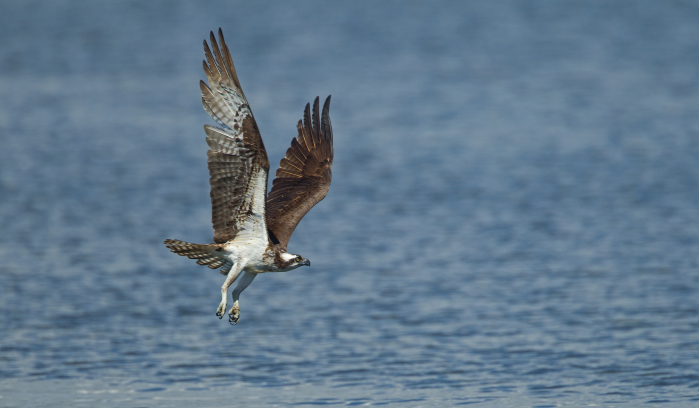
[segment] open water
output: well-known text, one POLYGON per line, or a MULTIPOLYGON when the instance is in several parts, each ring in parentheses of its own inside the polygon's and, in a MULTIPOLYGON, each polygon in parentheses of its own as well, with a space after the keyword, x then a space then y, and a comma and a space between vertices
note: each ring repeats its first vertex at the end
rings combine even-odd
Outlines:
POLYGON ((691 1, 453 1, 141 1, 1 1, 0 6, 0 407, 231 407, 382 405, 401 407, 485 406, 699 406, 699 4, 691 1), (331 93, 335 139, 334 178, 329 194, 300 224, 288 248, 312 260, 312 268, 261 276, 241 295, 242 320, 235 328, 215 317, 223 276, 168 252, 161 242, 167 237, 207 243, 212 239, 203 124, 211 123, 200 104, 202 40, 221 26, 274 165, 290 143, 305 102, 331 93))

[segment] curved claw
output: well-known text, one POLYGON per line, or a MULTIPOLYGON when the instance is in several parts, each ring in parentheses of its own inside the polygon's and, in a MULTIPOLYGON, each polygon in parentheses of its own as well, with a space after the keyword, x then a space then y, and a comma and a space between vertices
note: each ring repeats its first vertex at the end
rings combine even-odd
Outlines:
POLYGON ((226 306, 226 303, 222 302, 221 302, 218 307, 217 309, 216 316, 220 317, 218 318, 221 319, 222 319, 224 315, 226 306))
POLYGON ((237 325, 238 322, 240 317, 240 310, 238 306, 233 306, 228 313, 229 317, 229 323, 233 325, 237 325))

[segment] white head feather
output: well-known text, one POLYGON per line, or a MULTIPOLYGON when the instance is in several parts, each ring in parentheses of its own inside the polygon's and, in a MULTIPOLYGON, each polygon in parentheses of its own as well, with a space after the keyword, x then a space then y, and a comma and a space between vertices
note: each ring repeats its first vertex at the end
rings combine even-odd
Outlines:
POLYGON ((285 253, 281 253, 281 257, 284 261, 288 262, 293 260, 299 255, 291 254, 284 252, 285 253))

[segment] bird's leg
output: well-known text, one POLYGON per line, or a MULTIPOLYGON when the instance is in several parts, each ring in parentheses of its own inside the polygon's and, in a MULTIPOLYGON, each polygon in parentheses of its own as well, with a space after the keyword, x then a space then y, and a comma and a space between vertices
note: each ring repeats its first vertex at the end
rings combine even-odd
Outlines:
POLYGON ((228 313, 229 315, 229 323, 233 324, 237 324, 240 317, 239 297, 243 290, 253 281, 257 274, 249 272, 245 272, 241 279, 234 290, 232 294, 234 302, 233 306, 228 313))
POLYGON ((226 279, 223 284, 221 288, 222 299, 218 307, 216 314, 220 319, 224 316, 227 305, 227 294, 229 286, 235 281, 240 274, 243 268, 245 263, 239 260, 228 273, 226 279))

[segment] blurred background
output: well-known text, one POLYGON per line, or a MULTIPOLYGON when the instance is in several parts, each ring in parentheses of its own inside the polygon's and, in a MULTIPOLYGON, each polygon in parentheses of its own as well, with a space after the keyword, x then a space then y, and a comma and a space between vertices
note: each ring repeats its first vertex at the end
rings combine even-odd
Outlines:
POLYGON ((475 2, 443 1, 52 1, 0 1, 0 407, 188 407, 326 405, 387 405, 399 407, 439 407, 473 403, 494 407, 609 405, 670 402, 673 406, 695 406, 699 398, 699 258, 699 4, 691 1, 487 1, 475 2), (336 150, 329 196, 304 217, 288 248, 310 259, 313 267, 259 277, 241 296, 242 318, 235 328, 215 317, 223 276, 169 252, 161 243, 167 237, 208 244, 212 237, 204 123, 213 124, 200 105, 202 40, 219 27, 223 29, 242 84, 260 128, 274 170, 293 137, 305 103, 330 94, 336 150))

